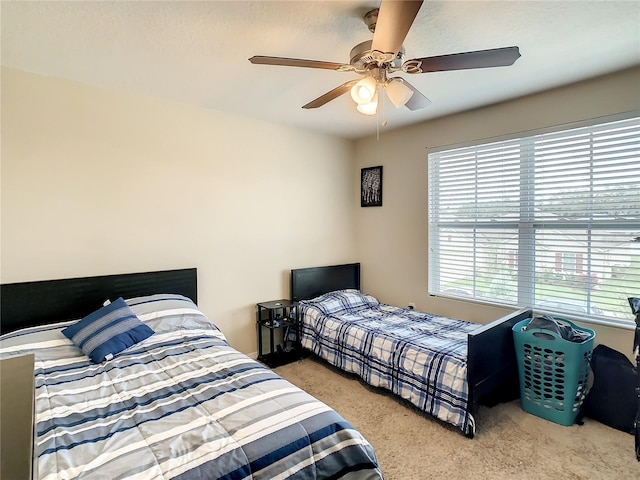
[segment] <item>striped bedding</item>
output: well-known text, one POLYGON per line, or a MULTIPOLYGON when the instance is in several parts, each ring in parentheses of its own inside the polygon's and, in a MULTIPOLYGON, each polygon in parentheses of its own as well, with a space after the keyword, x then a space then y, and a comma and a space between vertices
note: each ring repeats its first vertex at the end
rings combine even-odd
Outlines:
POLYGON ((409 401, 422 410, 442 420, 458 427, 465 433, 473 430, 473 419, 468 410, 469 399, 467 375, 467 334, 477 328, 476 324, 383 304, 373 297, 354 290, 342 290, 325 294, 313 299, 300 302, 299 308, 302 324, 301 338, 302 346, 338 368, 358 375, 371 385, 384 388, 409 401))
POLYGON ((174 295, 157 295, 128 300, 134 313, 155 331, 152 336, 101 365, 93 363, 60 332, 66 323, 21 330, 0 336, 0 358, 34 352, 36 359, 36 446, 38 479, 257 479, 313 478, 382 479, 373 449, 357 431, 333 410, 283 379, 265 367, 230 347, 222 333, 187 298, 174 295))

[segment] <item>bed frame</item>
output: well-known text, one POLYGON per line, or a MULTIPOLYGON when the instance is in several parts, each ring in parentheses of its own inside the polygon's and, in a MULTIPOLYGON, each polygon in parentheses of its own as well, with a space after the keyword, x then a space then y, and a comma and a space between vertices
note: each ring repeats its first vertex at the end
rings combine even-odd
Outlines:
POLYGON ((197 268, 184 269, 149 272, 62 279, 4 284, 0 285, 0 332, 5 333, 22 328, 45 324, 54 323, 81 318, 101 307, 106 299, 127 298, 150 295, 158 293, 168 293, 184 295, 197 303, 197 268))
MULTIPOLYGON (((532 317, 531 309, 524 309, 505 316, 479 328, 468 335, 468 350, 467 371, 470 399, 468 412, 475 416, 480 405, 492 406, 498 403, 513 400, 519 397, 518 369, 512 330, 513 326, 520 321, 532 317)), ((330 291, 351 288, 360 290, 360 263, 296 269, 291 270, 291 294, 294 301, 309 299, 330 291)), ((472 430, 465 435, 473 439, 474 434, 472 430)))

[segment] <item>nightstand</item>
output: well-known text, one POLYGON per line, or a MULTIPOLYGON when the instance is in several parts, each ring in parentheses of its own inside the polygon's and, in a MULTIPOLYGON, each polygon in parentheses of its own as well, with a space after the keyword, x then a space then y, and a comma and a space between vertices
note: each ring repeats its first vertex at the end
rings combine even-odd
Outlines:
POLYGON ((297 317, 297 307, 296 303, 286 299, 257 303, 257 319, 256 323, 258 347, 258 360, 268 366, 272 368, 300 359, 302 355, 302 351, 299 341, 299 323, 297 317), (264 345, 268 339, 268 346, 264 345))

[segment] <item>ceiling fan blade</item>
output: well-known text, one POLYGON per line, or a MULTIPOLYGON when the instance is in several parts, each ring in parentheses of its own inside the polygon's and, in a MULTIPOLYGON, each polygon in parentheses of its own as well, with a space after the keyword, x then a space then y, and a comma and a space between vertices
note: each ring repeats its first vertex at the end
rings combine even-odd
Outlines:
POLYGON ((423 2, 422 0, 383 0, 380 6, 371 49, 384 53, 392 53, 394 58, 398 53, 423 2))
POLYGON ((360 79, 356 79, 345 83, 337 87, 312 101, 302 107, 302 108, 306 109, 317 108, 322 106, 349 91, 360 79))
POLYGON ((402 77, 401 81, 408 87, 413 90, 413 94, 407 102, 406 101, 405 107, 413 111, 424 108, 430 105, 432 102, 425 96, 402 77))
POLYGON ((512 65, 521 55, 517 46, 493 49, 460 53, 438 56, 428 57, 409 60, 403 65, 403 69, 408 73, 422 73, 442 71, 508 66, 512 65))
POLYGON ((253 64, 273 65, 314 68, 336 70, 340 69, 344 65, 339 63, 300 59, 296 59, 279 57, 261 56, 254 56, 248 59, 253 64))

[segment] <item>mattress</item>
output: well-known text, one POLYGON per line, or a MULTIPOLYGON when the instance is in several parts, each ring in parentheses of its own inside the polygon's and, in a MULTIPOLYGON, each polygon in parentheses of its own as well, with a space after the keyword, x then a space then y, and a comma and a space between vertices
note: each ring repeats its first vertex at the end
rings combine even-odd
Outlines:
POLYGON ((177 295, 155 295, 126 300, 134 313, 154 331, 153 335, 105 362, 95 364, 60 331, 72 321, 20 330, 0 337, 0 358, 33 353, 35 357, 35 404, 37 479, 272 479, 283 478, 316 479, 331 478, 382 479, 373 447, 347 421, 329 407, 283 379, 267 368, 231 347, 220 330, 188 298, 177 295))
POLYGON ((473 420, 469 411, 469 389, 467 371, 467 334, 478 328, 477 324, 380 303, 376 298, 351 289, 326 293, 314 299, 299 302, 299 312, 302 324, 301 345, 338 368, 358 375, 370 385, 386 389, 407 400, 420 409, 467 432, 473 420))

